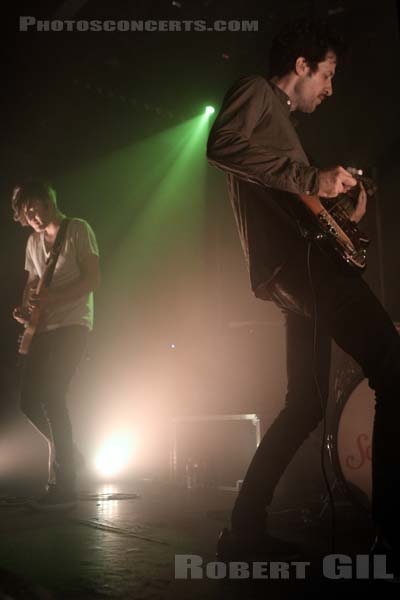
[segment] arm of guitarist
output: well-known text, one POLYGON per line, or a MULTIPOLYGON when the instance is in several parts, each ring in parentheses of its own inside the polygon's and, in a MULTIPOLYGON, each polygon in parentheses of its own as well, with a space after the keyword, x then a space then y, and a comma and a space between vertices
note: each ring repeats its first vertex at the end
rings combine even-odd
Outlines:
POLYGON ((225 96, 223 104, 210 132, 207 145, 207 157, 210 164, 241 179, 264 186, 294 193, 305 193, 309 190, 316 194, 318 188, 318 168, 293 160, 279 146, 274 139, 265 139, 261 142, 256 142, 253 134, 262 121, 273 109, 273 91, 263 77, 257 76, 243 77, 232 86, 225 96))
POLYGON ((255 143, 253 134, 262 119, 271 114, 273 92, 263 77, 257 76, 244 77, 234 84, 225 96, 223 105, 211 129, 207 146, 208 161, 213 165, 244 180, 291 193, 316 195, 324 197, 335 197, 356 185, 357 181, 341 166, 319 171, 317 167, 293 160, 284 150, 280 149, 276 139, 264 139, 262 143, 255 143))
POLYGON ((68 285, 47 288, 43 288, 39 294, 34 292, 30 293, 29 307, 39 306, 43 310, 47 310, 76 300, 84 296, 97 289, 100 283, 99 256, 92 254, 80 262, 80 277, 68 285))

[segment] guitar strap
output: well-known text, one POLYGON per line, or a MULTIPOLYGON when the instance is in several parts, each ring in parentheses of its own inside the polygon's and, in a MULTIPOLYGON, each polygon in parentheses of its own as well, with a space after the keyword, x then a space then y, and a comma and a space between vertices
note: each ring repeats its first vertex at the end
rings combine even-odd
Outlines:
POLYGON ((54 243, 49 256, 46 262, 48 266, 44 282, 43 283, 44 287, 49 287, 51 283, 53 276, 55 268, 63 243, 65 239, 67 228, 70 219, 64 218, 61 224, 59 229, 54 243))

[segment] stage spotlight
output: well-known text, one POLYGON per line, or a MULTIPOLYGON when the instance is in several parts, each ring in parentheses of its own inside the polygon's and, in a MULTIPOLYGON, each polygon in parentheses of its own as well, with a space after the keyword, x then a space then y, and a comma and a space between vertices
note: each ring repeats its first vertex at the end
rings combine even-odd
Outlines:
POLYGON ((214 113, 215 112, 215 108, 211 106, 206 106, 205 110, 205 114, 208 116, 214 113))
POLYGON ((95 462, 98 472, 105 476, 113 476, 119 474, 130 461, 133 447, 133 441, 131 436, 125 435, 119 435, 112 438, 106 442, 99 452, 95 462))

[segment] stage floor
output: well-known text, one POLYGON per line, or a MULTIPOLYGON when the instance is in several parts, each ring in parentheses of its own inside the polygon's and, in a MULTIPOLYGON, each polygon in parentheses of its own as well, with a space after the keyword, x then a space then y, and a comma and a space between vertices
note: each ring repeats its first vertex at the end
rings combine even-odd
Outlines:
MULTIPOLYGON (((202 557, 204 564, 215 560, 216 539, 221 528, 228 525, 230 510, 235 498, 235 492, 204 488, 188 490, 162 481, 140 480, 127 483, 103 485, 93 483, 85 489, 81 485, 81 498, 76 509, 64 515, 32 512, 23 503, 23 497, 11 487, 1 488, 0 504, 0 567, 3 571, 0 586, 0 598, 86 599, 97 598, 155 599, 222 598, 283 598, 308 594, 310 587, 325 588, 341 591, 345 585, 363 592, 371 583, 387 589, 388 582, 359 580, 332 580, 323 575, 322 558, 332 553, 330 510, 325 510, 321 516, 322 503, 298 506, 273 505, 269 520, 271 533, 298 542, 303 550, 299 561, 309 561, 304 580, 295 579, 292 567, 289 579, 236 580, 220 579, 176 579, 174 571, 175 555, 190 554, 202 557)), ((373 536, 368 515, 337 493, 335 552, 351 556, 367 553, 373 536)))

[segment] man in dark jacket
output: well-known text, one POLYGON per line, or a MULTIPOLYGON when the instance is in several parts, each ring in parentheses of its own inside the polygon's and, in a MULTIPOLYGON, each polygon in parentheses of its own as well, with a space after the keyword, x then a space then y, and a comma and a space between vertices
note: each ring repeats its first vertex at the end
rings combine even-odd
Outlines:
MULTIPOLYGON (((378 548, 394 552, 400 525, 398 506, 400 499, 400 447, 397 441, 400 430, 400 404, 397 399, 400 386, 400 346, 398 334, 390 318, 359 273, 352 271, 330 257, 305 233, 298 210, 300 196, 307 197, 333 198, 354 188, 358 181, 342 166, 321 170, 309 162, 291 120, 292 111, 311 113, 333 94, 332 82, 341 52, 341 43, 325 24, 301 21, 288 25, 273 41, 270 57, 271 78, 252 76, 241 79, 229 90, 210 133, 207 153, 209 162, 226 172, 229 193, 249 271, 252 290, 257 297, 273 301, 284 311, 286 320, 288 387, 285 406, 265 435, 250 465, 232 513, 232 531, 224 530, 219 541, 219 557, 237 556, 237 551, 290 552, 293 547, 267 534, 266 510, 278 481, 297 450, 321 420, 327 403, 330 362, 331 338, 359 363, 376 394, 373 453, 373 517, 378 535, 378 548)), ((350 218, 358 223, 366 211, 366 194, 361 184, 355 209, 350 218)))

